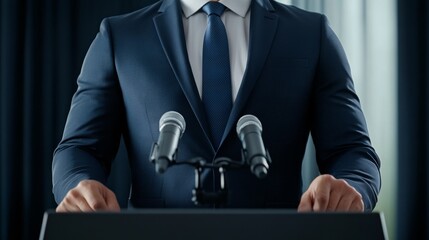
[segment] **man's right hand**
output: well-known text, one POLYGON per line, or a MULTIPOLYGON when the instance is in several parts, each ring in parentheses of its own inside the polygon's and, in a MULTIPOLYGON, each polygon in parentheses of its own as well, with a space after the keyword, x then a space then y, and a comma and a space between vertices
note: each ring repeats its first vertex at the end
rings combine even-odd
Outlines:
POLYGON ((58 212, 81 212, 104 211, 120 211, 120 207, 116 198, 115 194, 109 189, 105 186, 99 182, 94 180, 83 180, 74 188, 70 190, 62 201, 55 210, 58 212))

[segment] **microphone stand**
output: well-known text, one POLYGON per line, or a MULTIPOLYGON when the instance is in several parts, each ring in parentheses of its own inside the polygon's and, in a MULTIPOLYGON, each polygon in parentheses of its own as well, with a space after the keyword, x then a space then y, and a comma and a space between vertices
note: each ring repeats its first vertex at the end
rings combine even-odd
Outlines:
POLYGON ((225 205, 227 201, 227 197, 228 191, 225 185, 225 174, 224 176, 225 170, 223 167, 219 167, 220 179, 220 190, 216 192, 207 192, 202 188, 201 179, 201 174, 204 168, 212 168, 212 166, 203 166, 195 166, 195 186, 192 192, 192 200, 195 205, 212 204, 216 207, 220 207, 225 205))
MULTIPOLYGON (((242 148, 242 157, 241 161, 235 161, 229 158, 225 157, 220 157, 215 159, 212 163, 208 163, 204 158, 198 157, 183 161, 176 161, 177 151, 176 148, 176 152, 168 165, 169 166, 186 165, 194 167, 195 179, 195 185, 192 191, 192 200, 195 205, 212 204, 216 207, 220 207, 225 206, 227 202, 228 190, 226 185, 225 176, 226 171, 230 169, 241 169, 245 167, 249 167, 249 165, 246 161, 245 152, 242 148), (213 192, 208 192, 203 189, 201 181, 201 175, 204 169, 218 169, 220 176, 220 190, 213 192)), ((157 163, 155 155, 157 156, 156 152, 158 148, 156 147, 157 143, 154 143, 151 151, 150 158, 150 162, 156 165, 157 163)), ((271 160, 267 150, 267 155, 268 161, 271 162, 271 160)))

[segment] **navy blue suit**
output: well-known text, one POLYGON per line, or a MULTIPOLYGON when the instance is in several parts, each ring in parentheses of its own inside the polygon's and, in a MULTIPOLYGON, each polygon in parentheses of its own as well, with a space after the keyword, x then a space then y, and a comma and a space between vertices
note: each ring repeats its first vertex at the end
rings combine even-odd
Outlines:
MULTIPOLYGON (((301 167, 307 141, 311 131, 317 153, 317 162, 321 173, 327 173, 346 180, 362 194, 366 209, 374 209, 380 187, 379 158, 372 147, 358 97, 355 92, 348 63, 340 43, 323 15, 308 12, 270 0, 254 0, 251 5, 250 43, 247 67, 219 149, 214 149, 207 133, 208 125, 188 59, 182 23, 180 0, 164 0, 130 14, 107 18, 102 21, 100 31, 91 45, 84 62, 62 139, 54 154, 53 167, 53 191, 57 202, 61 201, 67 192, 83 179, 95 179, 105 183, 122 135, 128 152, 132 174, 132 190, 130 202, 136 207, 192 207, 191 191, 194 186, 194 173, 192 168, 180 166, 171 167, 163 175, 155 173, 154 166, 148 161, 152 143, 156 142, 159 134, 158 120, 167 111, 176 111, 184 115, 188 128, 179 142, 178 162, 199 156, 211 161, 216 157, 227 157, 237 160, 241 160, 241 144, 235 131, 237 121, 242 115, 252 114, 259 118, 263 126, 262 138, 273 159, 268 177, 262 180, 258 179, 247 169, 227 172, 227 185, 229 189, 228 207, 270 207, 297 208, 302 192, 301 167)), ((218 190, 218 175, 210 170, 203 173, 203 183, 207 191, 218 190)))

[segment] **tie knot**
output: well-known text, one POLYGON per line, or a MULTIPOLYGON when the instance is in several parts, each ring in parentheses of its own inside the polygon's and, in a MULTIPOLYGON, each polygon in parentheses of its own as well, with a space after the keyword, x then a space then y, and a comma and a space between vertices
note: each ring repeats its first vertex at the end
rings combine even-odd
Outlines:
POLYGON ((210 16, 210 15, 214 14, 218 16, 221 16, 223 13, 226 7, 223 4, 216 1, 211 1, 207 3, 202 7, 202 9, 206 14, 210 16))

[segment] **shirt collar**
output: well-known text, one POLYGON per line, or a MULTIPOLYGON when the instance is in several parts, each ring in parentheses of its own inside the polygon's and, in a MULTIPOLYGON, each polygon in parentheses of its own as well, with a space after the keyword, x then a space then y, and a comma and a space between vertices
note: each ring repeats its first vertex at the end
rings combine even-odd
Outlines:
MULTIPOLYGON (((249 10, 250 4, 252 0, 222 0, 218 1, 225 5, 228 9, 232 11, 238 15, 244 18, 245 17, 248 10, 249 10)), ((180 0, 183 12, 185 17, 188 18, 200 10, 202 6, 208 2, 208 0, 180 0)))

